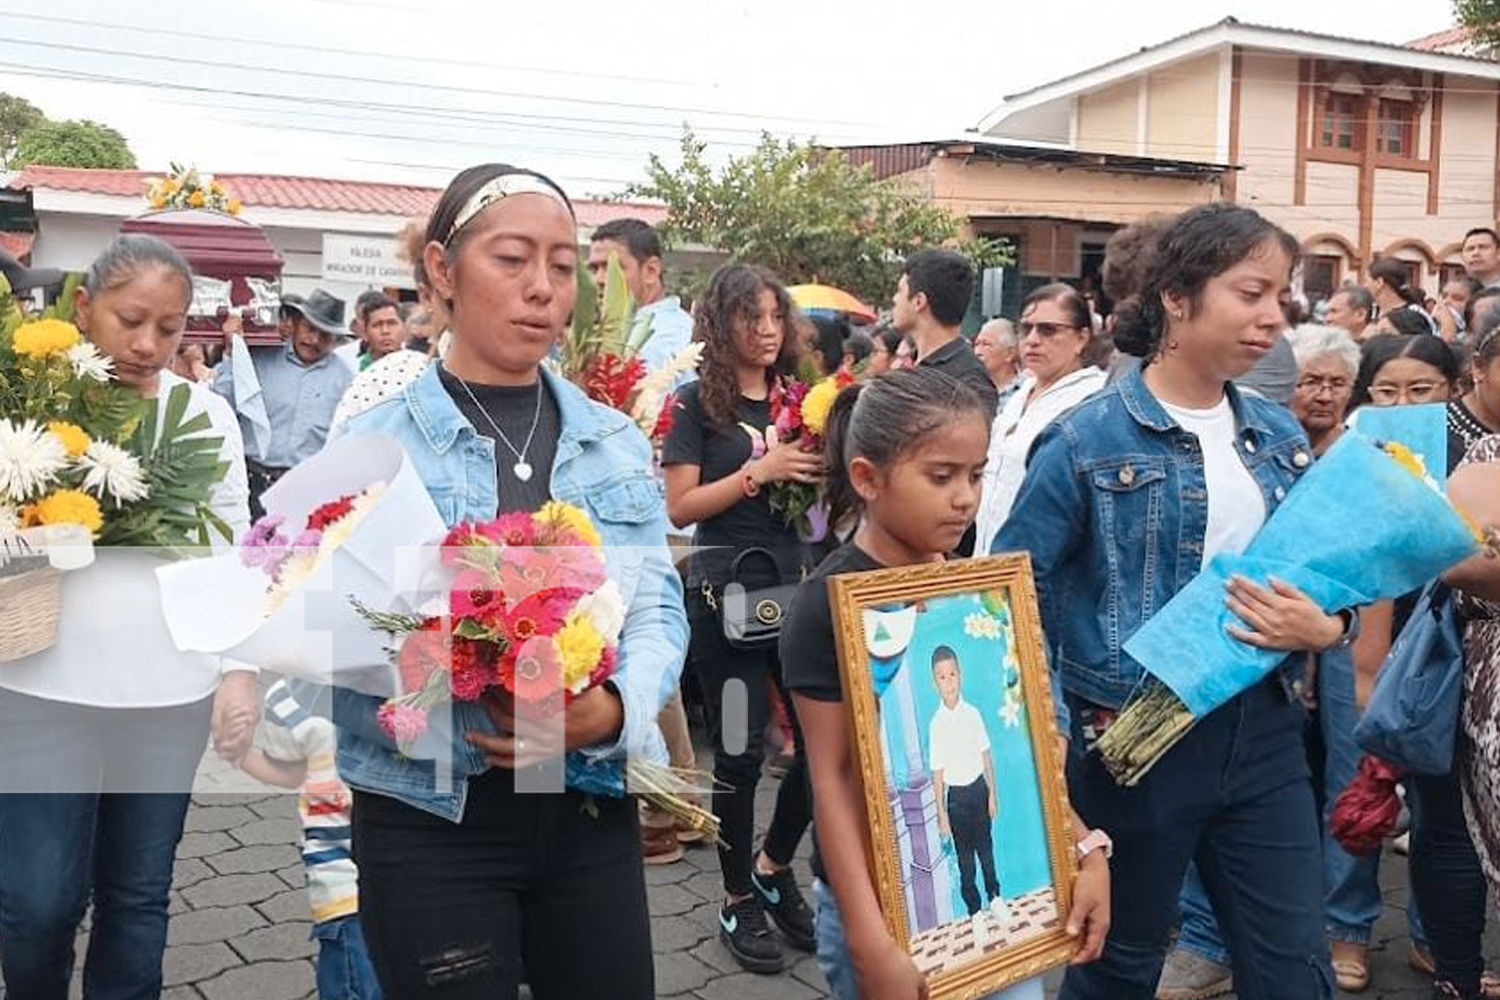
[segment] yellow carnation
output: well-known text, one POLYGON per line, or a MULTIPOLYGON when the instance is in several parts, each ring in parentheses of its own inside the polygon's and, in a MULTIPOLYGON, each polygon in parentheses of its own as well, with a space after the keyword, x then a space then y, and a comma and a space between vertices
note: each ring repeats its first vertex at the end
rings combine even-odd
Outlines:
POLYGON ((65 352, 80 341, 79 332, 73 324, 58 319, 45 319, 22 324, 13 335, 13 348, 16 353, 38 359, 65 352))
POLYGON ((202 190, 194 190, 188 198, 189 205, 194 208, 202 208, 205 202, 205 197, 202 190))
POLYGON ((563 626, 553 637, 563 663, 563 686, 574 694, 584 689, 589 676, 598 665, 605 648, 605 641, 589 620, 575 612, 569 615, 563 626))
POLYGON ((540 523, 560 528, 575 535, 587 545, 597 547, 602 545, 602 539, 586 513, 575 506, 557 501, 548 501, 538 512, 536 516, 540 523))
POLYGON ((83 454, 89 447, 91 440, 87 433, 81 428, 74 424, 62 421, 53 421, 48 424, 48 430, 62 442, 69 456, 75 458, 83 454))
POLYGON ((818 383, 809 390, 802 403, 802 416, 804 424, 812 433, 820 435, 824 433, 832 406, 842 387, 832 378, 828 378, 818 383))
POLYGON ((239 198, 229 198, 227 205, 227 212, 232 215, 236 215, 241 211, 242 203, 239 198))
POLYGON ((91 534, 97 534, 103 526, 103 517, 99 506, 93 497, 76 490, 59 490, 27 507, 23 513, 27 526, 69 524, 78 524, 87 528, 91 534))

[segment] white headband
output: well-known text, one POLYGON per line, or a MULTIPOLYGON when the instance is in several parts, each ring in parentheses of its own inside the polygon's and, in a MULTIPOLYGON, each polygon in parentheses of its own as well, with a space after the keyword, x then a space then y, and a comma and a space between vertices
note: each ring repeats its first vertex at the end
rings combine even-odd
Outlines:
POLYGON ((552 199, 565 208, 572 217, 573 211, 566 199, 554 186, 533 174, 525 173, 515 173, 496 177, 489 181, 470 197, 456 217, 444 240, 446 246, 456 234, 486 208, 508 197, 521 194, 539 194, 552 199))

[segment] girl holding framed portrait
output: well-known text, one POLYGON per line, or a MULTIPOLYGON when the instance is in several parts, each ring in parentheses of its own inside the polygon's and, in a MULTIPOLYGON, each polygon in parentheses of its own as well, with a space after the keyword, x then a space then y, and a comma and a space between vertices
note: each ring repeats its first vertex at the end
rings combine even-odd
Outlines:
MULTIPOLYGON (((845 702, 853 696, 844 686, 834 640, 835 624, 828 584, 830 577, 890 568, 941 565, 971 524, 977 510, 991 418, 984 400, 972 389, 934 369, 920 368, 894 372, 844 390, 835 403, 828 422, 828 494, 832 524, 858 512, 862 517, 852 539, 829 556, 799 589, 780 638, 784 675, 803 727, 813 794, 818 960, 836 1000, 915 1000, 929 995, 929 981, 895 935, 871 866, 871 841, 857 749, 850 735, 845 702)), ((1066 932, 1080 942, 1074 961, 1089 961, 1098 955, 1109 923, 1109 873, 1104 850, 1086 851, 1074 889, 1066 932)), ((1040 979, 1020 984, 1002 994, 1009 1000, 1041 998, 1040 979)), ((1074 816, 1074 833, 1085 832, 1074 816)))

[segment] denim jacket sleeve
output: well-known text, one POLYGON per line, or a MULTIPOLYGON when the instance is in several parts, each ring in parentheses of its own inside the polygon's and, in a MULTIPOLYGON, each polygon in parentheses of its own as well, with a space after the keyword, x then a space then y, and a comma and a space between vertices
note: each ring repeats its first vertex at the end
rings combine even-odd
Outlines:
POLYGON ((1060 674, 1048 636, 1055 628, 1065 595, 1059 591, 1067 585, 1057 572, 1087 535, 1089 494, 1081 487, 1068 426, 1056 421, 1042 432, 1031 452, 1025 478, 1007 519, 1001 526, 991 546, 991 554, 1016 551, 1029 553, 1037 590, 1059 731, 1069 733, 1069 712, 1062 696, 1060 674))
POLYGON ((624 720, 619 736, 614 742, 583 748, 584 755, 592 760, 628 755, 660 763, 666 760, 665 744, 656 720, 663 706, 677 690, 687 643, 687 628, 681 581, 664 543, 667 528, 664 510, 659 509, 648 534, 664 541, 645 546, 634 597, 628 609, 618 651, 619 662, 612 683, 621 700, 624 720))

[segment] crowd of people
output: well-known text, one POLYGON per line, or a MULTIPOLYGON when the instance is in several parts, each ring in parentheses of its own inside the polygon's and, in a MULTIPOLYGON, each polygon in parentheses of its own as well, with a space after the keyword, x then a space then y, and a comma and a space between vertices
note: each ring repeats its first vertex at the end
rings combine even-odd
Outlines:
MULTIPOLYGON (((257 665, 174 651, 153 605, 149 560, 111 552, 70 591, 64 614, 90 614, 93 628, 65 630, 53 649, 0 671, 0 969, 12 997, 66 997, 80 919, 93 906, 84 993, 102 998, 158 995, 174 859, 203 745, 267 784, 299 789, 322 997, 497 998, 527 983, 537 1000, 648 1000, 654 981, 643 864, 673 864, 702 831, 578 785, 554 795, 524 794, 522 776, 569 758, 609 768, 631 753, 696 770, 689 707, 705 713, 723 890, 718 934, 735 963, 760 974, 785 969, 787 948, 814 953, 838 1000, 925 997, 921 973, 888 932, 869 867, 825 580, 834 574, 1017 551, 1030 553, 1055 688, 1079 866, 1067 929, 1079 946, 1061 989, 1068 1000, 1187 1000, 1235 990, 1246 1000, 1312 1000, 1369 986, 1369 940, 1381 906, 1377 855, 1351 856, 1328 834, 1332 804, 1359 766, 1353 728, 1410 609, 1409 598, 1331 614, 1292 587, 1236 579, 1226 596, 1244 642, 1286 654, 1282 668, 1206 717, 1132 789, 1115 784, 1092 748, 1143 678, 1124 642, 1217 554, 1241 552, 1359 408, 1446 403, 1449 465, 1500 461, 1500 236, 1482 227, 1464 238, 1467 273, 1429 304, 1389 260, 1301 316, 1291 293, 1298 244, 1254 210, 1218 203, 1125 227, 1108 245, 1101 301, 1063 282, 1031 289, 1016 314, 963 335, 976 275, 964 255, 935 247, 906 258, 881 323, 808 322, 778 276, 746 262, 720 266, 690 307, 668 290, 659 235, 635 218, 600 225, 582 255, 571 201, 552 180, 494 163, 461 172, 407 241, 419 302, 361 295, 346 325, 345 303, 324 291, 284 296, 279 344, 249 347, 232 324, 214 350, 180 346, 191 299, 191 270, 171 248, 147 236, 121 236, 93 263, 78 297, 77 325, 144 397, 187 383, 231 466, 214 506, 240 535, 269 487, 335 437, 379 433, 398 440, 449 525, 565 500, 585 509, 607 545, 635 552, 615 678, 570 701, 554 741, 516 735, 515 705, 502 693, 455 706, 450 749, 441 763, 406 755, 376 722, 379 698, 279 680, 262 695, 257 665), (573 315, 581 267, 602 287, 613 257, 651 334, 641 358, 654 370, 695 340, 702 361, 674 398, 671 427, 656 454, 628 417, 592 401, 547 365, 573 315), (775 437, 772 394, 807 358, 822 375, 845 374, 820 452, 775 437), (722 606, 729 585, 799 587, 776 643, 748 647, 725 634, 722 606), (811 543, 769 503, 778 483, 820 485, 833 531, 811 543), (756 831, 756 786, 777 750, 781 775, 768 828, 756 831), (812 831, 811 904, 793 857, 812 831), (679 567, 667 543, 688 532, 694 549, 679 567)), ((1500 887, 1499 577, 1493 560, 1459 568, 1468 690, 1451 774, 1409 779, 1412 964, 1432 977, 1434 997, 1500 996, 1480 956, 1487 886, 1500 887)), ((1042 996, 1037 979, 1005 990, 1008 1000, 1042 996)), ((29 271, 7 263, 13 290, 25 290, 29 271)))

